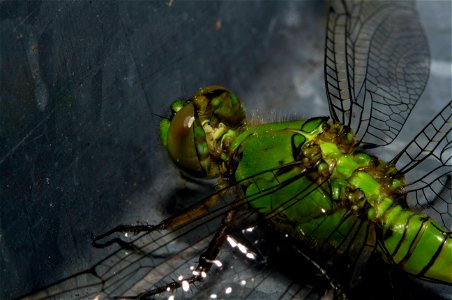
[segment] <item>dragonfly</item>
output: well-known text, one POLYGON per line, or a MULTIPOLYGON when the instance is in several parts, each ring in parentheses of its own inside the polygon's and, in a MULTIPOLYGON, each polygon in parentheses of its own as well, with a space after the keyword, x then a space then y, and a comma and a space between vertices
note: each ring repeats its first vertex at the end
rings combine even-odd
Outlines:
MULTIPOLYGON (((389 265, 394 264, 395 256, 381 236, 377 236, 376 222, 381 216, 363 203, 366 185, 357 183, 356 193, 344 193, 354 205, 334 206, 333 188, 324 188, 334 177, 325 165, 309 157, 318 155, 318 149, 302 149, 308 137, 317 135, 327 127, 341 137, 341 147, 354 149, 350 153, 376 148, 383 148, 396 138, 421 94, 428 78, 429 56, 424 33, 411 3, 378 3, 333 2, 329 9, 325 53, 325 80, 332 123, 323 118, 294 121, 292 127, 306 134, 296 137, 291 134, 288 144, 292 161, 271 161, 257 170, 255 165, 251 171, 240 164, 254 154, 243 150, 241 159, 222 159, 217 171, 211 171, 208 162, 211 156, 207 154, 191 175, 210 177, 223 174, 217 192, 184 211, 156 225, 121 225, 95 238, 97 246, 120 245, 120 249, 87 271, 76 274, 35 294, 39 298, 170 297, 174 295, 201 298, 214 295, 211 290, 224 291, 226 296, 256 297, 274 287, 266 287, 267 278, 279 277, 281 288, 273 297, 301 297, 331 292, 339 298, 353 292, 354 281, 358 281, 370 256, 378 256, 389 265), (281 227, 274 226, 288 219, 287 213, 304 199, 309 199, 305 210, 320 209, 319 221, 328 222, 330 215, 341 214, 339 220, 352 220, 360 225, 333 226, 327 237, 318 236, 306 244, 302 238, 297 238, 287 223, 309 223, 305 220, 292 219, 281 227), (285 253, 295 265, 293 258, 304 261, 303 267, 320 274, 300 281, 263 267, 272 257, 265 252, 285 253), (280 192, 286 200, 262 210, 260 201, 280 192), (254 242, 277 241, 281 250, 268 245, 250 246, 246 239, 254 242), (292 197, 286 187, 302 179, 301 189, 292 197), (278 184, 261 187, 253 181, 268 177, 278 184), (228 268, 228 261, 236 262, 241 254, 245 263, 228 268), (340 266, 349 280, 342 282, 336 270, 340 266), (369 233, 366 243, 359 239, 363 230, 369 233), (333 242, 338 239, 348 246, 345 250, 333 242), (264 269, 257 277, 251 270, 260 268, 264 269), (310 285, 324 287, 319 291, 308 289, 310 285), (333 237, 345 228, 350 230, 339 237, 333 237), (115 234, 121 234, 120 238, 109 238, 115 234), (317 198, 322 203, 313 205, 317 198), (267 228, 261 233, 259 227, 267 228)), ((446 262, 445 268, 429 274, 427 266, 413 277, 450 284, 446 275, 437 274, 447 269, 447 252, 441 249, 450 242, 451 215, 450 184, 450 125, 451 103, 448 103, 389 164, 384 164, 365 154, 360 155, 360 168, 368 169, 370 161, 391 175, 391 192, 399 196, 397 202, 415 218, 427 218, 444 238, 438 251, 430 254, 428 266, 446 262), (411 181, 407 180, 414 173, 423 175, 411 181), (446 260, 439 260, 438 255, 444 255, 446 260)), ((232 115, 235 123, 239 123, 238 132, 223 130, 221 137, 236 136, 251 140, 256 133, 264 135, 258 128, 270 129, 261 124, 246 124, 241 116, 245 113, 239 107, 232 115)), ((223 98, 230 103, 239 101, 233 93, 223 87, 206 87, 189 99, 188 103, 223 98)), ((204 150, 183 148, 170 154, 175 162, 190 174, 193 162, 181 162, 180 151, 192 151, 199 158, 204 150)), ((175 101, 173 121, 186 106, 186 101, 175 101)), ((342 195, 340 182, 336 182, 338 196, 342 195)), ((283 131, 288 128, 277 127, 272 133, 283 131)), ((408 273, 415 271, 408 267, 401 271, 408 273)), ((310 228, 306 225, 299 228, 306 232, 310 228)), ((334 142, 324 142, 334 148, 334 142)), ((165 120, 162 127, 170 126, 165 120)))

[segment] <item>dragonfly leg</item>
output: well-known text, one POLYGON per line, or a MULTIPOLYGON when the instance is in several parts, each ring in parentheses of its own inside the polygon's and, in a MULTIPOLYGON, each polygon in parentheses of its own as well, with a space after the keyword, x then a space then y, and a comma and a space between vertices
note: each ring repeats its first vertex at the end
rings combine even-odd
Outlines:
POLYGON ((147 291, 135 296, 131 296, 119 297, 122 299, 145 299, 164 292, 174 291, 179 288, 184 288, 184 289, 194 283, 202 281, 210 270, 227 238, 227 235, 234 219, 235 211, 233 210, 227 213, 222 222, 219 228, 210 242, 205 252, 201 254, 196 269, 193 271, 192 276, 182 281, 173 281, 163 286, 147 291))
POLYGON ((142 224, 130 225, 119 225, 104 233, 99 235, 92 235, 92 245, 97 248, 104 248, 116 243, 126 249, 134 248, 128 242, 116 237, 104 242, 100 242, 98 241, 117 233, 131 233, 135 234, 144 233, 148 233, 157 230, 176 229, 201 216, 218 203, 218 195, 214 194, 201 203, 189 208, 181 214, 169 218, 156 225, 142 224))
POLYGON ((113 238, 105 242, 98 242, 102 239, 116 233, 132 233, 137 234, 143 232, 150 232, 155 230, 159 228, 159 225, 138 224, 136 225, 119 225, 108 231, 102 234, 96 236, 92 234, 91 236, 92 240, 92 246, 99 248, 104 248, 109 246, 115 243, 119 244, 122 247, 126 249, 133 247, 128 243, 124 241, 119 238, 113 238))
POLYGON ((327 281, 330 286, 330 287, 326 292, 326 293, 322 299, 345 299, 347 298, 345 294, 341 285, 337 282, 330 276, 329 277, 328 271, 321 266, 302 251, 297 247, 294 247, 294 250, 302 256, 318 270, 321 277, 322 277, 327 281), (328 295, 333 295, 335 296, 330 296, 328 295))

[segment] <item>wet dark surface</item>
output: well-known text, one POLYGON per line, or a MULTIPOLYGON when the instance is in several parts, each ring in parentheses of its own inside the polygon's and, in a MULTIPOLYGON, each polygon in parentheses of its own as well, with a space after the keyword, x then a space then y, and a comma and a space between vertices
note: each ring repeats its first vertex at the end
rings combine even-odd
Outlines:
MULTIPOLYGON (((88 267, 108 253, 109 249, 95 249, 90 246, 92 233, 102 232, 118 224, 141 222, 155 223, 165 215, 168 204, 195 199, 210 189, 184 182, 170 164, 158 140, 159 115, 165 115, 169 104, 174 98, 191 96, 199 87, 210 84, 220 84, 235 90, 249 110, 271 119, 295 115, 305 117, 328 113, 323 83, 323 52, 326 9, 323 2, 181 2, 177 1, 166 2, 62 2, 0 2, 0 198, 0 299, 13 298, 88 267)), ((432 70, 429 85, 417 108, 415 122, 401 137, 407 142, 451 97, 451 53, 450 2, 422 2, 418 3, 431 46, 432 70)))

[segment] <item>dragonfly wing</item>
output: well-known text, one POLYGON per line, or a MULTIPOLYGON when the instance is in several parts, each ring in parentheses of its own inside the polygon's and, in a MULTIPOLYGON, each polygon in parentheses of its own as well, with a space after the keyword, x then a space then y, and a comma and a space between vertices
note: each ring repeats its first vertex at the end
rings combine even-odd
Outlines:
POLYGON ((452 185, 451 181, 452 161, 452 140, 451 136, 452 128, 452 102, 449 102, 416 136, 391 162, 395 164, 400 172, 404 173, 407 181, 406 189, 407 191, 407 205, 411 208, 418 210, 423 210, 448 230, 452 230, 452 185))
POLYGON ((325 56, 325 80, 331 116, 336 121, 347 125, 356 133, 359 140, 370 145, 385 145, 391 143, 399 133, 425 87, 428 78, 430 65, 430 56, 426 38, 418 16, 411 1, 392 2, 388 1, 331 1, 326 35, 325 56))
MULTIPOLYGON (((217 206, 211 207, 202 215, 170 230, 154 230, 141 235, 129 237, 123 236, 130 246, 119 248, 115 252, 86 271, 74 275, 36 293, 24 297, 24 299, 105 299, 124 296, 136 296, 157 287, 161 287, 173 281, 179 281, 190 276, 215 233, 225 213, 234 210, 240 211, 229 235, 236 239, 235 246, 231 242, 222 247, 217 259, 222 263, 222 267, 213 267, 205 279, 201 282, 190 285, 187 292, 180 288, 173 292, 155 295, 155 298, 166 298, 173 295, 177 298, 207 298, 215 295, 220 298, 245 299, 267 298, 276 299, 311 299, 333 294, 335 289, 343 285, 353 284, 353 279, 359 281, 369 257, 376 248, 375 228, 368 221, 346 211, 321 205, 328 213, 311 222, 307 221, 298 228, 304 230, 307 239, 295 239, 294 243, 284 246, 285 235, 278 231, 275 238, 260 239, 248 234, 249 229, 261 221, 253 209, 243 210, 245 206, 250 207, 252 202, 270 194, 291 195, 262 217, 265 221, 277 221, 278 215, 273 213, 298 204, 307 199, 313 193, 319 192, 319 186, 302 184, 305 188, 293 194, 293 189, 287 190, 290 186, 302 181, 306 175, 302 174, 298 177, 275 181, 276 185, 258 189, 256 193, 228 200, 226 194, 230 190, 237 190, 235 185, 217 193, 222 197, 217 206), (286 256, 285 248, 295 249, 295 255, 286 256), (271 247, 264 247, 260 244, 265 239, 271 247), (331 220, 336 226, 323 226, 331 220)), ((258 174, 277 176, 277 169, 258 174)), ((161 223, 172 223, 173 217, 161 223)), ((203 199, 197 205, 205 203, 207 199, 203 199)), ((254 176, 243 181, 253 181, 254 176)))
MULTIPOLYGON (((213 197, 220 198, 215 206, 209 205, 202 215, 198 214, 194 217, 166 230, 157 230, 158 226, 149 232, 137 235, 118 233, 123 243, 110 255, 87 270, 70 276, 36 292, 26 295, 20 299, 109 299, 117 297, 135 297, 146 291, 163 286, 173 281, 179 281, 192 275, 193 270, 212 239, 226 213, 233 210, 243 210, 236 222, 236 232, 231 232, 231 235, 239 235, 244 228, 255 224, 255 211, 243 211, 250 201, 255 201, 263 194, 269 193, 274 187, 262 190, 245 198, 237 198, 237 184, 226 188, 196 203, 193 207, 201 207, 213 197)), ((264 258, 257 259, 257 255, 253 259, 247 258, 242 247, 224 245, 217 259, 223 263, 223 267, 214 267, 203 281, 189 286, 188 292, 178 288, 173 294, 185 297, 198 297, 207 298, 214 294, 222 297, 241 298, 266 297, 288 299, 296 296, 302 298, 306 296, 312 297, 312 290, 304 285, 296 284, 265 265, 264 258)), ((179 217, 191 209, 187 210, 162 222, 161 224, 174 224, 174 220, 185 220, 179 217)), ((283 188, 289 182, 281 182, 277 188, 283 188)), ((155 296, 166 298, 174 292, 155 296)), ((276 170, 264 171, 272 175, 276 170)), ((251 177, 243 180, 252 180, 251 177)))
POLYGON ((26 296, 22 299, 110 299, 117 296, 128 295, 136 295, 161 283, 162 278, 169 274, 173 274, 180 266, 188 263, 196 265, 197 261, 191 259, 200 255, 221 221, 222 214, 213 214, 207 219, 199 218, 173 230, 154 230, 141 235, 122 234, 121 240, 128 243, 128 247, 121 247, 86 271, 75 274, 35 293, 26 296))

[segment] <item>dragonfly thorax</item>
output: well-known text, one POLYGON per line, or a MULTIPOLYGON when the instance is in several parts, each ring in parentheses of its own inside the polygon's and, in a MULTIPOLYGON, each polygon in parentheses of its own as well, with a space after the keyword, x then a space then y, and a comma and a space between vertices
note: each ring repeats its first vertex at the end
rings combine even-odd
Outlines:
POLYGON ((281 216, 291 222, 302 223, 316 217, 321 218, 325 215, 342 208, 357 215, 366 216, 370 219, 379 222, 387 209, 400 202, 397 198, 403 193, 403 176, 397 172, 395 167, 367 153, 358 151, 354 136, 347 127, 337 123, 329 124, 327 117, 260 125, 248 128, 236 140, 232 148, 236 150, 235 155, 240 158, 235 174, 236 181, 240 181, 262 172, 243 184, 246 196, 281 185, 289 185, 280 192, 274 192, 251 204, 265 215, 276 207, 283 206, 289 194, 294 193, 294 198, 303 197, 313 202, 322 203, 316 206, 290 205, 288 209, 282 209, 281 216), (321 190, 309 191, 311 186, 322 186, 321 190), (277 170, 270 172, 266 170, 277 170))

